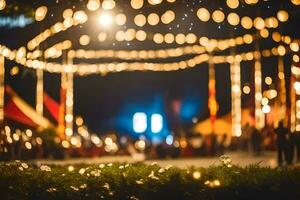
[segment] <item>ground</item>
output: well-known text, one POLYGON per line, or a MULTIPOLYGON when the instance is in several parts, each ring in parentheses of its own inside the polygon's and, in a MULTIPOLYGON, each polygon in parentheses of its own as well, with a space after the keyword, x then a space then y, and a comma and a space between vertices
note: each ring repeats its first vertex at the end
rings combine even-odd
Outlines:
MULTIPOLYGON (((252 164, 260 164, 260 166, 269 167, 273 168, 277 166, 276 156, 276 152, 265 152, 259 156, 254 156, 251 154, 244 152, 236 152, 232 153, 227 154, 230 158, 234 164, 241 166, 246 166, 252 164)), ((121 162, 132 163, 136 161, 130 156, 104 156, 106 157, 92 158, 80 158, 61 160, 35 160, 31 162, 37 163, 61 165, 68 165, 84 163, 85 164, 95 164, 117 162, 121 162)), ((163 167, 170 165, 177 167, 184 168, 191 166, 202 167, 208 167, 215 164, 218 165, 220 164, 219 157, 207 157, 203 158, 188 158, 174 159, 152 160, 148 160, 143 163, 150 164, 156 162, 163 167)))

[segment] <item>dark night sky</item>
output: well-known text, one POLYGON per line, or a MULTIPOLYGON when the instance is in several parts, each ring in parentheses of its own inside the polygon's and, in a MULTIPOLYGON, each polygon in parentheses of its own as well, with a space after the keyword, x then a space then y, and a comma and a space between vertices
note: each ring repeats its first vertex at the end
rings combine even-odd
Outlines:
MULTIPOLYGON (((191 119, 194 115, 204 120, 208 115, 207 101, 208 73, 207 64, 202 64, 195 68, 182 71, 170 72, 124 72, 105 76, 95 75, 75 78, 75 113, 83 116, 92 131, 102 131, 118 127, 119 118, 129 117, 134 110, 151 112, 157 108, 160 113, 164 108, 155 104, 166 104, 174 99, 179 99, 186 104, 186 109, 191 111, 183 115, 183 121, 187 124, 191 123, 191 119)), ((137 11, 130 8, 127 0, 116 1, 117 5, 116 11, 124 11, 128 16, 127 21, 132 22, 133 16, 140 12, 146 14, 152 12, 162 13, 168 9, 176 10, 176 20, 169 25, 162 25, 153 27, 145 26, 147 33, 160 32, 184 33, 193 32, 200 36, 223 39, 245 34, 245 30, 239 26, 235 29, 225 22, 220 25, 213 23, 203 23, 198 20, 196 13, 199 7, 206 7, 212 10, 222 7, 225 13, 229 12, 223 0, 199 0, 195 1, 179 0, 173 4, 166 3, 156 6, 146 5, 141 11, 137 11)), ((0 28, 0 43, 15 49, 22 46, 42 29, 51 25, 62 18, 62 10, 73 5, 80 10, 85 3, 78 1, 58 1, 57 5, 54 1, 23 1, 19 2, 31 4, 33 2, 34 7, 41 5, 50 5, 49 13, 54 15, 43 22, 30 25, 23 29, 14 29, 0 28)), ((241 6, 235 11, 242 16, 250 15, 252 18, 260 15, 261 17, 275 16, 278 9, 282 8, 290 11, 291 15, 289 21, 280 27, 280 32, 299 39, 300 9, 293 5, 287 0, 268 0, 254 6, 241 6)), ((28 102, 33 105, 35 101, 35 78, 34 71, 22 68, 21 73, 15 77, 8 76, 6 81, 28 102)), ((228 64, 216 65, 217 95, 221 110, 218 114, 222 115, 230 111, 230 77, 228 64)), ((74 28, 49 40, 44 45, 48 47, 64 39, 71 39, 77 48, 78 46, 78 39, 81 34, 88 33, 96 42, 97 34, 102 28, 93 26, 92 21, 80 27, 74 28)), ((131 42, 129 47, 125 42, 117 42, 114 46, 112 39, 100 44, 95 42, 86 48, 99 49, 152 49, 176 47, 178 45, 157 45, 152 42, 131 42)), ((45 86, 45 91, 57 100, 59 99, 60 76, 46 73, 45 86)), ((276 58, 263 59, 263 75, 275 77, 277 70, 276 58)), ((251 74, 253 63, 242 63, 242 83, 251 82, 251 74)), ((264 42, 259 42, 262 48, 272 47, 276 45, 269 39, 264 42)), ((119 29, 136 28, 133 23, 127 23, 125 27, 115 27, 108 31, 119 29)), ((248 45, 247 47, 237 48, 236 51, 253 51, 254 45, 248 45)), ((251 100, 250 96, 243 96, 243 104, 246 105, 251 100)), ((286 70, 289 71, 289 56, 285 57, 286 70)), ((8 65, 13 66, 14 62, 8 65)))

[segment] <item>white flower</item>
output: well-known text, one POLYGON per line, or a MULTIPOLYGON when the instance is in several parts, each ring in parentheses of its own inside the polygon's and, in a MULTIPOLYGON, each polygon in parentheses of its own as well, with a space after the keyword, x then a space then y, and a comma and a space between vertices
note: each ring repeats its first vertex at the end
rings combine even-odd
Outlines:
POLYGON ((47 189, 46 190, 46 191, 51 193, 57 191, 57 189, 55 188, 49 188, 47 189))
POLYGON ((79 189, 78 188, 74 186, 71 186, 69 187, 75 191, 79 191, 79 189))
POLYGON ((82 168, 77 172, 82 175, 84 174, 86 170, 83 168, 82 168))
POLYGON ((107 183, 106 182, 103 186, 103 188, 107 189, 108 191, 110 189, 110 185, 107 183))
POLYGON ((143 180, 144 181, 143 179, 139 179, 141 180, 137 180, 136 183, 140 185, 144 184, 143 180))
POLYGON ((105 164, 101 164, 100 163, 99 168, 104 168, 105 166, 105 164))
POLYGON ((167 170, 168 170, 173 167, 172 165, 168 165, 164 168, 167 170))
POLYGON ((24 163, 21 163, 21 166, 26 169, 28 168, 28 164, 24 163))
POLYGON ((51 171, 51 168, 49 166, 45 165, 41 165, 40 169, 43 171, 47 171, 47 172, 51 171))
POLYGON ((150 175, 148 177, 155 180, 159 180, 159 178, 154 175, 154 171, 151 171, 150 175))

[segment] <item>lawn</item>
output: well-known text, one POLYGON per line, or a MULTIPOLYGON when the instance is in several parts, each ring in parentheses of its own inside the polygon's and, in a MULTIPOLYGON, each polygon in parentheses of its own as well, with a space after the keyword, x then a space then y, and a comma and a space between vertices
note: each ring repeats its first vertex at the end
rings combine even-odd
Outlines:
POLYGON ((79 199, 138 200, 189 200, 200 199, 209 200, 220 199, 224 200, 245 199, 253 200, 260 199, 300 199, 300 169, 296 168, 289 169, 285 168, 281 169, 262 168, 257 165, 243 168, 232 165, 228 158, 223 158, 220 165, 207 168, 192 167, 185 169, 181 169, 170 166, 163 168, 154 163, 150 165, 140 164, 126 164, 116 163, 86 166, 88 165, 64 166, 49 166, 43 165, 35 166, 31 166, 21 161, 0 164, 0 199, 33 199, 37 200, 46 199, 70 199, 74 200, 79 199))

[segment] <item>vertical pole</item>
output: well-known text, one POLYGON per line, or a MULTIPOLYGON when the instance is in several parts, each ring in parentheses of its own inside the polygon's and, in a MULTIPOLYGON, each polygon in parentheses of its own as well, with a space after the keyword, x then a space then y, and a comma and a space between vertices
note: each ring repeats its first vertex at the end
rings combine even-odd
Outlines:
MULTIPOLYGON (((74 88, 73 77, 73 73, 72 71, 70 72, 66 72, 66 80, 67 78, 66 85, 66 108, 65 121, 66 125, 65 134, 69 137, 73 135, 73 125, 74 117, 73 113, 74 97, 74 91, 73 86, 74 88)), ((68 65, 72 65, 73 64, 73 60, 71 58, 67 57, 67 63, 68 65)))
POLYGON ((255 53, 255 67, 254 65, 255 70, 254 74, 255 84, 255 127, 259 130, 260 130, 264 127, 265 123, 265 118, 264 114, 262 110, 262 106, 261 102, 262 98, 262 80, 261 61, 261 55, 258 47, 257 50, 255 53))
POLYGON ((286 90, 285 79, 284 68, 283 57, 280 56, 278 59, 278 70, 279 86, 280 87, 279 90, 279 121, 284 120, 282 119, 287 119, 286 116, 286 90))
MULTIPOLYGON (((290 86, 291 105, 290 112, 290 126, 291 124, 290 128, 291 132, 295 132, 296 130, 296 124, 299 124, 297 123, 296 114, 296 92, 294 88, 295 78, 295 74, 292 73, 291 75, 290 86)), ((299 127, 298 128, 299 130, 299 127)))
POLYGON ((44 87, 43 83, 44 75, 44 71, 41 69, 37 69, 36 72, 37 79, 36 92, 36 110, 38 114, 43 115, 43 101, 44 87))
POLYGON ((240 62, 236 60, 234 62, 230 64, 231 84, 231 93, 232 113, 232 136, 238 137, 241 136, 242 132, 241 117, 242 117, 241 110, 241 81, 240 62))
POLYGON ((209 72, 209 82, 208 84, 209 90, 208 105, 210 113, 210 117, 212 128, 212 133, 214 132, 214 128, 216 117, 218 110, 218 104, 216 98, 216 91, 215 84, 216 86, 215 73, 215 67, 212 59, 212 55, 210 53, 208 64, 209 64, 208 68, 209 72))
POLYGON ((3 55, 0 55, 0 123, 3 123, 4 117, 4 103, 5 87, 5 59, 3 55))

